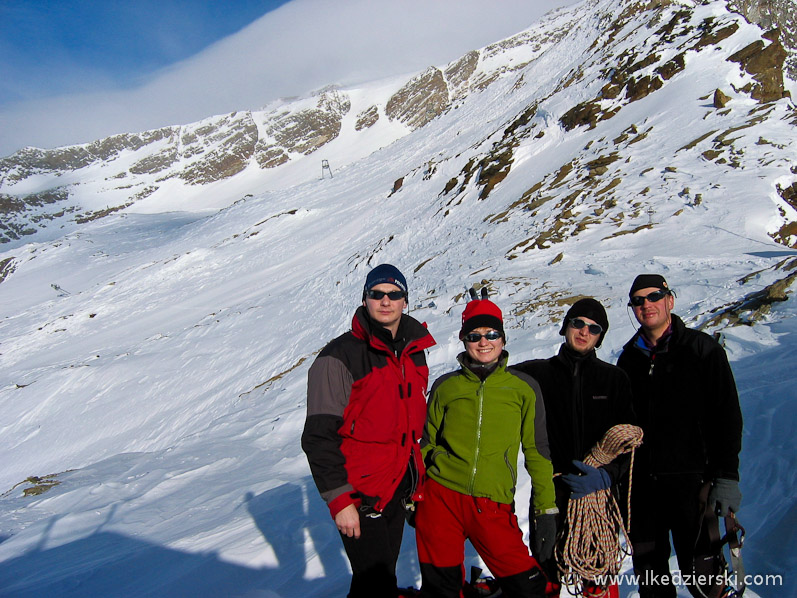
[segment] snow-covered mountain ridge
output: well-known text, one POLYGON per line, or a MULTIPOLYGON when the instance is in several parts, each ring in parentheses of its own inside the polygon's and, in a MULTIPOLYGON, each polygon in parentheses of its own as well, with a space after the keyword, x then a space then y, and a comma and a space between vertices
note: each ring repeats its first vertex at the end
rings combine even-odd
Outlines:
POLYGON ((571 23, 555 18, 543 26, 465 55, 442 68, 432 67, 410 79, 396 78, 358 90, 327 87, 303 97, 274 102, 260 111, 249 111, 211 117, 195 124, 113 136, 89 144, 46 150, 28 147, 0 161, 0 205, 6 220, 0 230, 0 241, 7 242, 55 225, 61 229, 132 207, 138 211, 161 211, 174 195, 182 197, 175 209, 220 208, 241 198, 239 178, 249 176, 244 186, 262 188, 307 181, 307 157, 312 155, 313 174, 321 173, 320 155, 329 156, 335 171, 348 165, 339 159, 341 143, 331 144, 341 136, 348 136, 346 156, 349 160, 366 155, 424 125, 452 107, 453 103, 520 69, 565 32, 571 23), (211 203, 202 200, 207 185, 213 185, 215 198, 211 203), (285 171, 297 170, 301 171, 287 181, 285 171), (355 144, 359 152, 352 154, 349 146, 355 144))
MULTIPOLYGON (((467 286, 485 284, 504 311, 512 361, 550 355, 559 344, 558 323, 575 296, 595 296, 606 304, 611 324, 600 356, 613 362, 634 328, 625 306, 628 284, 641 271, 661 271, 677 291, 676 313, 721 338, 734 364, 746 419, 742 472, 748 572, 794 574, 797 564, 789 551, 778 551, 794 534, 795 461, 793 368, 797 327, 791 285, 797 268, 794 152, 797 113, 789 98, 777 97, 777 68, 757 69, 778 53, 776 42, 717 2, 640 4, 618 0, 593 0, 558 11, 525 32, 410 80, 381 82, 355 90, 329 89, 292 104, 288 115, 350 104, 336 137, 308 155, 289 151, 289 162, 265 170, 250 160, 239 173, 200 185, 174 174, 200 171, 184 157, 161 173, 135 173, 136 185, 158 185, 158 190, 121 211, 81 223, 55 220, 34 235, 9 241, 0 254, 0 440, 4 458, 0 488, 0 594, 70 596, 344 596, 347 566, 298 444, 304 416, 304 383, 311 359, 329 339, 347 329, 367 270, 381 261, 397 264, 410 280, 411 314, 426 322, 439 344, 428 353, 432 377, 449 371, 461 346, 455 336, 467 286), (404 88, 397 106, 423 105, 416 117, 441 110, 424 124, 387 118, 388 104, 404 88), (322 177, 320 159, 329 159, 335 177, 322 177)), ((113 193, 129 201, 113 177, 158 154, 136 143, 71 172, 5 170, 3 192, 53 188, 53 179, 87 200, 73 214, 102 210, 113 193)), ((241 113, 208 120, 207 147, 195 127, 196 146, 223 163, 241 122, 253 118, 262 137, 257 117, 241 113)), ((399 579, 406 584, 418 582, 409 531, 399 579)), ((784 596, 782 587, 752 587, 749 595, 784 596)), ((522 520, 529 491, 527 480, 517 499, 522 520)), ((150 141, 168 156, 168 135, 150 141)), ((187 156, 191 142, 174 150, 187 156)))
MULTIPOLYGON (((566 13, 549 16, 540 26, 477 51, 473 51, 443 67, 431 67, 408 81, 399 78, 367 90, 342 90, 333 86, 318 91, 305 98, 275 102, 263 110, 219 115, 191 125, 117 135, 88 144, 47 150, 27 148, 0 160, 0 208, 4 214, 0 238, 5 243, 56 225, 58 234, 93 219, 128 208, 138 211, 161 211, 165 205, 177 209, 217 209, 240 198, 240 184, 217 185, 218 181, 230 183, 246 171, 257 178, 259 188, 271 188, 276 177, 270 171, 291 162, 303 162, 300 175, 291 179, 292 184, 306 179, 308 156, 313 155, 318 169, 318 155, 341 156, 333 141, 348 132, 364 156, 378 148, 373 141, 385 142, 413 131, 455 106, 458 101, 529 65, 573 27, 566 13), (213 202, 204 201, 206 185, 214 185, 213 202), (174 196, 182 198, 175 206, 174 196)), ((606 100, 624 91, 632 99, 638 99, 685 67, 680 53, 649 76, 627 78, 633 71, 658 61, 649 54, 647 65, 627 57, 615 57, 620 74, 605 77, 612 64, 608 63, 603 77, 610 80, 600 95, 606 100)), ((753 51, 751 70, 759 81, 749 83, 752 97, 768 101, 781 97, 785 51, 779 41, 753 51)), ((566 114, 568 126, 596 119, 600 110, 593 101, 566 114)), ((713 25, 705 22, 695 48, 720 41, 728 30, 715 34, 713 25)), ((643 8, 638 3, 628 8, 631 15, 643 8)), ((347 165, 331 160, 336 169, 347 165)))

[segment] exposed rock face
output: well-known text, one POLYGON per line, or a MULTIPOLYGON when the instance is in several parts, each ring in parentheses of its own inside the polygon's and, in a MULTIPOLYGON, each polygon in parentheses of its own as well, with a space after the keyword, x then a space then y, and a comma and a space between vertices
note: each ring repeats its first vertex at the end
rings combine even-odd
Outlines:
POLYGON ((351 107, 351 103, 350 99, 346 94, 341 92, 335 87, 328 87, 321 91, 317 105, 320 110, 330 113, 340 119, 350 111, 351 107))
POLYGON ((75 208, 63 207, 70 195, 65 188, 60 187, 37 193, 25 195, 21 197, 5 194, 0 194, 0 213, 3 217, 0 221, 0 243, 18 239, 36 232, 36 224, 60 218, 69 213, 74 212, 75 208), (27 213, 36 210, 36 215, 28 218, 27 213))
POLYGON ((468 90, 468 82, 476 70, 479 60, 479 53, 475 51, 471 51, 466 54, 456 61, 450 64, 444 73, 445 80, 450 88, 453 99, 457 99, 466 95, 468 90))
MULTIPOLYGON (((712 328, 726 321, 731 325, 745 325, 750 326, 770 315, 772 305, 779 302, 788 301, 791 288, 797 278, 797 272, 793 272, 761 290, 750 293, 741 299, 729 305, 717 308, 711 312, 715 314, 701 325, 700 329, 712 328)), ((793 270, 797 264, 797 260, 793 259, 782 265, 784 271, 793 270)))
MULTIPOLYGON (((607 81, 596 98, 580 103, 566 111, 560 118, 561 126, 567 131, 579 126, 595 127, 598 122, 611 118, 619 111, 623 102, 635 102, 662 88, 671 78, 685 68, 685 55, 687 51, 703 52, 713 48, 735 33, 740 26, 736 23, 724 23, 712 17, 704 19, 697 27, 689 23, 691 11, 685 8, 675 11, 669 20, 657 26, 651 38, 651 45, 646 54, 638 54, 639 49, 625 49, 617 58, 617 67, 605 70, 607 81), (680 52, 665 62, 657 49, 667 44, 676 44, 680 52)), ((727 58, 740 64, 743 70, 752 76, 756 83, 741 89, 759 102, 768 102, 780 99, 784 96, 783 71, 786 54, 778 40, 776 32, 765 36, 772 41, 768 45, 760 40, 727 58)), ((623 14, 609 28, 609 36, 622 29, 628 14, 623 14)), ((635 10, 646 10, 638 5, 635 10)), ((629 10, 635 7, 629 4, 629 10)))
POLYGON ((100 164, 113 168, 121 156, 136 152, 140 157, 129 166, 122 166, 110 174, 101 174, 110 185, 108 189, 116 192, 114 204, 98 211, 85 211, 70 198, 70 189, 59 182, 51 188, 35 194, 0 193, 0 212, 4 217, 0 227, 0 243, 32 234, 48 222, 68 217, 80 224, 118 211, 154 193, 162 181, 177 178, 191 185, 203 185, 234 176, 252 164, 265 168, 272 168, 289 161, 291 153, 309 154, 338 136, 342 119, 351 109, 350 97, 331 86, 317 93, 316 108, 271 113, 264 124, 265 137, 261 140, 258 126, 251 112, 232 113, 182 127, 168 127, 139 134, 117 135, 88 144, 46 150, 26 148, 0 161, 0 184, 12 190, 15 183, 35 175, 56 176, 100 164), (123 189, 128 198, 118 199, 123 189), (155 185, 149 175, 156 175, 155 185))
POLYGON ((278 119, 267 129, 267 133, 275 139, 278 145, 284 148, 289 152, 295 152, 305 154, 311 153, 338 136, 341 128, 340 117, 335 114, 318 109, 312 109, 293 113, 289 113, 278 119))
POLYGON ((76 170, 97 162, 106 162, 112 160, 125 150, 137 150, 145 146, 174 135, 175 128, 163 128, 139 134, 129 134, 117 135, 96 141, 90 144, 45 150, 34 148, 25 148, 6 158, 0 159, 0 184, 16 182, 34 174, 59 171, 76 170))
POLYGON ((4 281, 7 277, 15 271, 16 267, 15 259, 14 257, 10 257, 0 261, 0 283, 4 281))
POLYGON ((210 150, 202 153, 202 159, 189 166, 180 173, 180 178, 191 184, 203 184, 227 178, 236 174, 245 168, 253 154, 258 137, 258 129, 249 113, 244 113, 231 127, 229 122, 235 115, 210 128, 201 136, 194 141, 196 145, 205 144, 205 147, 212 146, 210 150))
POLYGON ((780 40, 788 55, 785 61, 787 74, 793 79, 797 79, 797 3, 793 0, 728 0, 728 7, 743 15, 749 22, 757 24, 765 30, 776 28, 780 29, 781 35, 780 40))
POLYGON ((169 168, 177 162, 179 156, 176 145, 172 145, 162 151, 147 156, 130 167, 129 171, 133 174, 151 174, 163 171, 169 168))
POLYGON ((439 115, 449 106, 449 98, 448 89, 442 72, 434 67, 430 67, 421 75, 413 79, 392 96, 387 103, 385 111, 390 120, 398 120, 406 124, 414 130, 420 128, 439 115))
POLYGON ((255 157, 260 168, 274 168, 291 160, 288 154, 283 148, 273 144, 267 144, 261 140, 257 142, 255 150, 255 157))
MULTIPOLYGON (((350 117, 352 99, 334 85, 268 112, 243 112, 213 117, 191 125, 168 127, 137 134, 116 135, 92 143, 49 150, 28 148, 0 161, 0 243, 37 231, 50 221, 83 222, 115 212, 157 192, 162 182, 171 179, 191 185, 203 185, 234 176, 247 168, 274 168, 318 150, 341 134, 343 125, 359 131, 384 124, 383 115, 416 131, 468 96, 505 77, 514 78, 513 92, 530 83, 520 71, 548 51, 550 45, 569 33, 580 17, 575 13, 548 26, 526 31, 477 51, 471 51, 443 68, 431 67, 396 91, 387 102, 356 106, 356 118, 350 117), (77 204, 78 193, 72 186, 86 182, 99 183, 97 195, 113 198, 107 204, 94 202, 90 210, 77 204), (36 186, 15 184, 37 175, 36 186)), ((600 55, 600 79, 587 97, 581 96, 558 116, 565 132, 581 126, 592 128, 613 117, 626 105, 656 93, 681 73, 696 54, 725 50, 722 42, 737 31, 743 18, 727 14, 694 19, 694 11, 685 4, 668 0, 641 0, 618 3, 623 9, 603 18, 600 34, 584 57, 586 61, 570 70, 557 85, 556 92, 579 83, 589 71, 590 62, 600 55), (620 36, 627 35, 626 26, 648 10, 649 43, 626 48, 613 42, 620 36)), ((727 58, 739 64, 749 85, 740 90, 763 103, 782 98, 784 91, 782 71, 794 56, 795 0, 727 0, 732 7, 764 27, 781 26, 780 38, 774 32, 727 58)), ((503 139, 472 157, 457 177, 449 178, 441 194, 458 203, 471 182, 479 188, 478 199, 485 199, 507 177, 515 161, 514 151, 521 139, 545 136, 545 126, 536 127, 536 102, 505 126, 503 139)), ((701 152, 703 159, 734 165, 738 162, 728 143, 718 135, 713 146, 701 152)), ((583 184, 594 185, 612 169, 605 165, 581 164, 583 184)), ((712 90, 715 108, 726 109, 729 89, 712 90)), ((548 198, 532 192, 520 203, 526 207, 542 205, 548 198)), ((648 133, 630 130, 621 143, 635 143, 648 133)), ((565 205, 577 200, 569 197, 560 211, 563 221, 569 218, 565 205)), ((558 227, 578 232, 582 223, 558 227)), ((435 171, 430 165, 423 177, 431 177, 435 171)), ((780 235, 785 238, 796 234, 790 229, 780 235)), ((559 175, 569 177, 564 165, 559 175)))
POLYGON ((786 51, 773 34, 774 41, 766 46, 763 41, 758 40, 729 57, 729 60, 740 63, 741 67, 757 81, 748 90, 753 98, 763 102, 775 101, 784 97, 784 91, 783 70, 786 51))
POLYGON ((370 127, 376 123, 379 118, 379 114, 377 106, 373 105, 368 108, 357 115, 357 119, 355 127, 355 130, 360 131, 370 127))

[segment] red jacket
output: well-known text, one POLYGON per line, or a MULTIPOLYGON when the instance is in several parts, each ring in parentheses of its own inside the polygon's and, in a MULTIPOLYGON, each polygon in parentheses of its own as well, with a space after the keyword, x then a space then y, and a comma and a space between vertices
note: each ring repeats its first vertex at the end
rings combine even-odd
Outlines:
POLYGON ((425 471, 419 445, 425 421, 428 374, 424 350, 436 343, 423 324, 403 314, 395 341, 385 329, 371 322, 362 306, 355 314, 351 330, 330 342, 317 357, 308 374, 307 418, 302 438, 302 447, 307 456, 315 483, 330 509, 332 516, 350 504, 367 503, 380 512, 392 498, 411 461, 418 478, 412 497, 418 500, 422 498, 421 480, 425 471))

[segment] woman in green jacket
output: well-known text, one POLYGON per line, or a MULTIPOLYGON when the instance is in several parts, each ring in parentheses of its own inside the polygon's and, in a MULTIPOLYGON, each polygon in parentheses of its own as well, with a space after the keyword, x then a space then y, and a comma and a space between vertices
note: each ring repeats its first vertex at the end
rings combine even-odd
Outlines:
POLYGON ((458 356, 460 368, 439 378, 432 387, 425 430, 421 444, 428 475, 424 498, 417 506, 416 534, 422 579, 422 596, 430 598, 458 598, 464 582, 464 541, 469 539, 498 582, 506 598, 543 598, 547 583, 537 561, 549 558, 555 538, 555 501, 543 403, 538 384, 528 375, 507 367, 508 353, 503 349, 506 341, 501 310, 482 291, 482 299, 471 300, 464 310, 459 338, 464 342, 465 351, 458 356), (522 445, 526 469, 533 480, 532 506, 536 531, 535 558, 530 555, 513 509, 517 480, 518 453, 522 445))

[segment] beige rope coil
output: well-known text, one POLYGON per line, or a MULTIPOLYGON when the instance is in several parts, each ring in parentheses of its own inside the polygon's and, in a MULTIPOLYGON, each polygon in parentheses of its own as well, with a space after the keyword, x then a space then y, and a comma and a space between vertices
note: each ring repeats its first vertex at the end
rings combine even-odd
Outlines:
MULTIPOLYGON (((581 498, 569 500, 567 512, 567 536, 564 544, 558 543, 556 551, 556 560, 561 575, 560 580, 572 595, 582 595, 585 581, 603 580, 618 574, 623 560, 633 550, 627 534, 630 529, 630 509, 631 487, 635 449, 642 444, 643 430, 637 426, 622 424, 610 428, 601 440, 583 460, 585 464, 595 467, 609 464, 620 455, 631 452, 628 495, 628 531, 623 523, 619 507, 610 489, 604 489, 581 498), (626 550, 622 549, 620 532, 626 540, 626 550)), ((599 598, 607 594, 606 587, 590 595, 599 598)))

